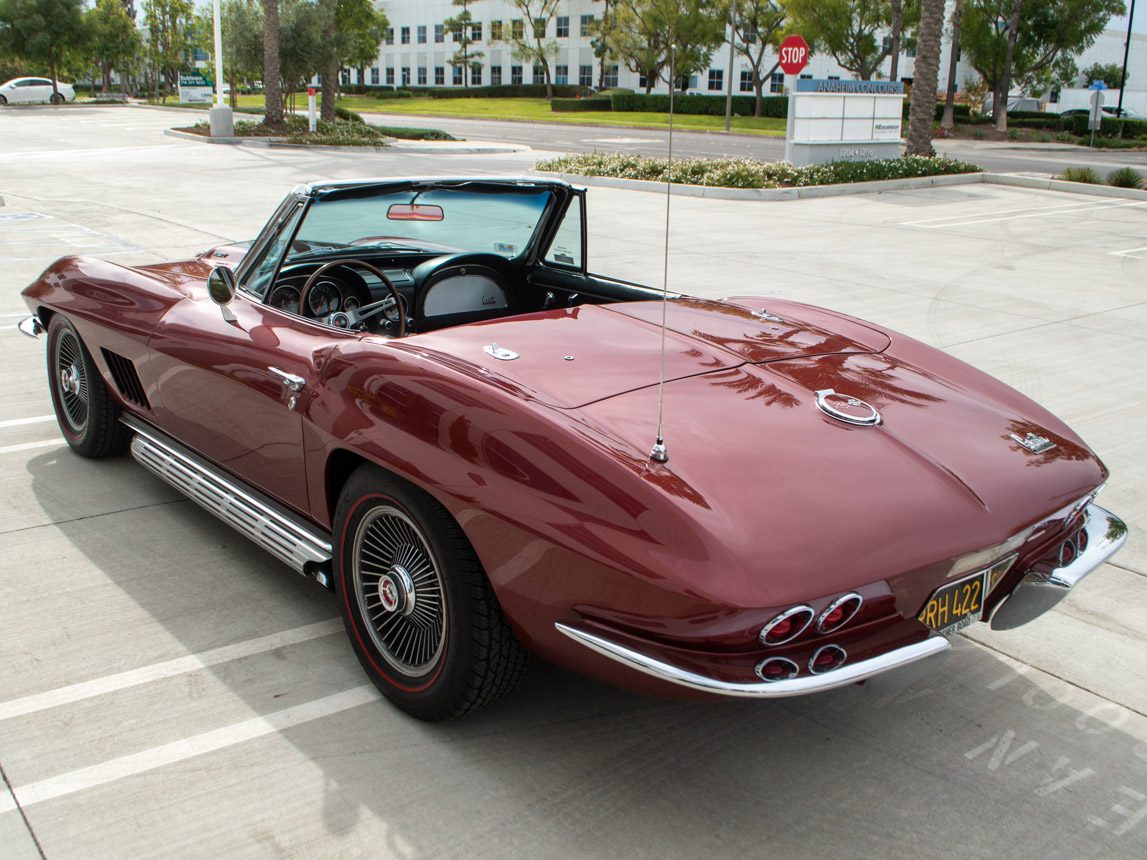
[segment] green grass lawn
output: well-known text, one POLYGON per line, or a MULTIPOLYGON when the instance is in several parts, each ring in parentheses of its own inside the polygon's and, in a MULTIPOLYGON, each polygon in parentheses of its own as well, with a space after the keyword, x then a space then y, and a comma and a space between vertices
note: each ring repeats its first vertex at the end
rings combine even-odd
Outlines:
MULTIPOLYGON (((584 112, 556 113, 550 110, 549 102, 542 98, 379 99, 368 96, 343 96, 338 99, 338 106, 359 112, 531 121, 581 125, 600 125, 620 127, 667 127, 667 114, 638 112, 584 112)), ((733 117, 731 124, 734 131, 783 137, 786 123, 784 119, 768 118, 733 117)), ((724 116, 686 115, 679 114, 674 117, 674 128, 693 130, 724 130, 724 116)), ((239 107, 263 107, 263 95, 240 95, 239 107)), ((305 110, 307 97, 303 95, 296 97, 296 108, 305 110)))

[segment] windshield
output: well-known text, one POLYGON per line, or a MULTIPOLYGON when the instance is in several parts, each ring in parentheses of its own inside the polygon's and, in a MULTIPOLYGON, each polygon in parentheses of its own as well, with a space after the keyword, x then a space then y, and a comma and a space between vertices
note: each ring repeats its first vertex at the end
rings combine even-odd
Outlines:
POLYGON ((333 249, 351 247, 422 250, 436 252, 486 252, 512 258, 522 253, 535 231, 551 196, 549 190, 501 188, 494 190, 455 188, 416 189, 365 196, 333 195, 314 199, 296 235, 287 263, 333 249))

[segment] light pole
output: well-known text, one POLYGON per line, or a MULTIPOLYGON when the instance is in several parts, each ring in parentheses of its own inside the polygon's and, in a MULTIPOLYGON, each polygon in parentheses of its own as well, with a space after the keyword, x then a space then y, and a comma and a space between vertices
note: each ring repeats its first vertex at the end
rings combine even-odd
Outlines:
POLYGON ((1132 36, 1132 27, 1135 5, 1135 0, 1131 0, 1128 18, 1128 29, 1122 68, 1122 73, 1120 85, 1120 92, 1116 112, 1116 116, 1122 118, 1123 114, 1122 104, 1123 100, 1123 94, 1126 87, 1128 58, 1129 48, 1132 36))
POLYGON ((214 138, 219 137, 234 137, 234 131, 233 115, 229 106, 225 105, 223 98, 223 71, 220 0, 213 0, 213 25, 215 65, 215 90, 216 100, 209 112, 210 135, 214 138))

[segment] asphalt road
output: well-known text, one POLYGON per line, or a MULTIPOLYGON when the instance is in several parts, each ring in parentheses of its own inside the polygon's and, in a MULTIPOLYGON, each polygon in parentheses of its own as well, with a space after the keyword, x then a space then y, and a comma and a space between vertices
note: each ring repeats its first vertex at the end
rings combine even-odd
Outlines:
MULTIPOLYGON (((125 459, 92 463, 70 454, 54 426, 44 374, 44 346, 17 334, 21 289, 58 255, 83 252, 127 264, 180 258, 224 240, 250 237, 291 185, 310 179, 412 174, 512 174, 528 170, 535 156, 316 152, 212 146, 163 136, 171 111, 75 109, 0 112, 0 403, 0 706, 0 854, 5 860, 122 857, 702 857, 821 856, 1055 858, 1147 856, 1147 499, 1147 375, 1147 298, 1147 203, 977 185, 791 202, 734 202, 677 197, 672 209, 670 287, 704 295, 779 294, 875 319, 947 350, 1022 389, 1065 418, 1092 444, 1113 472, 1103 500, 1132 526, 1128 547, 1050 614, 1010 634, 972 629, 933 677, 884 702, 856 687, 778 703, 679 703, 643 698, 536 663, 512 698, 467 720, 431 727, 401 716, 368 687, 338 623, 335 601, 125 459)), ((596 271, 659 284, 665 200, 657 194, 594 187, 590 192, 590 262, 596 271)))
MULTIPOLYGON (((546 153, 594 151, 628 153, 664 157, 667 151, 667 133, 665 129, 644 129, 428 117, 418 117, 401 114, 366 114, 367 121, 383 125, 400 125, 442 129, 457 137, 475 141, 495 141, 521 144, 546 153)), ((935 142, 938 152, 975 163, 992 172, 1059 175, 1068 166, 1091 166, 1104 175, 1114 168, 1131 165, 1147 173, 1147 152, 1090 150, 1086 148, 1059 144, 986 143, 974 141, 950 140, 935 142)), ((674 157, 740 157, 780 161, 784 154, 784 138, 735 133, 684 131, 674 131, 674 157)))

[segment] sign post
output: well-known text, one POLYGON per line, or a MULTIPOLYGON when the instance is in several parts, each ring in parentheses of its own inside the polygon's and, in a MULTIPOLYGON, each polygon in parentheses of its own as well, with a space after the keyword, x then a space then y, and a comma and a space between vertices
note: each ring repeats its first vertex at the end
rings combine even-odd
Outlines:
POLYGON ((307 90, 308 100, 308 124, 310 133, 314 133, 317 127, 316 102, 316 90, 314 86, 309 86, 307 90))
POLYGON ((794 122, 794 110, 795 78, 807 65, 809 54, 809 46, 805 39, 797 33, 786 37, 779 47, 779 65, 785 75, 785 90, 788 95, 788 106, 785 153, 785 160, 792 162, 792 145, 794 122))
POLYGON ((1091 132, 1091 145, 1094 146, 1095 132, 1101 129, 1103 116, 1102 109, 1104 102, 1104 97, 1103 92, 1106 88, 1105 82, 1101 80, 1095 80, 1089 88, 1093 91, 1090 97, 1090 111, 1088 119, 1088 128, 1091 132))

